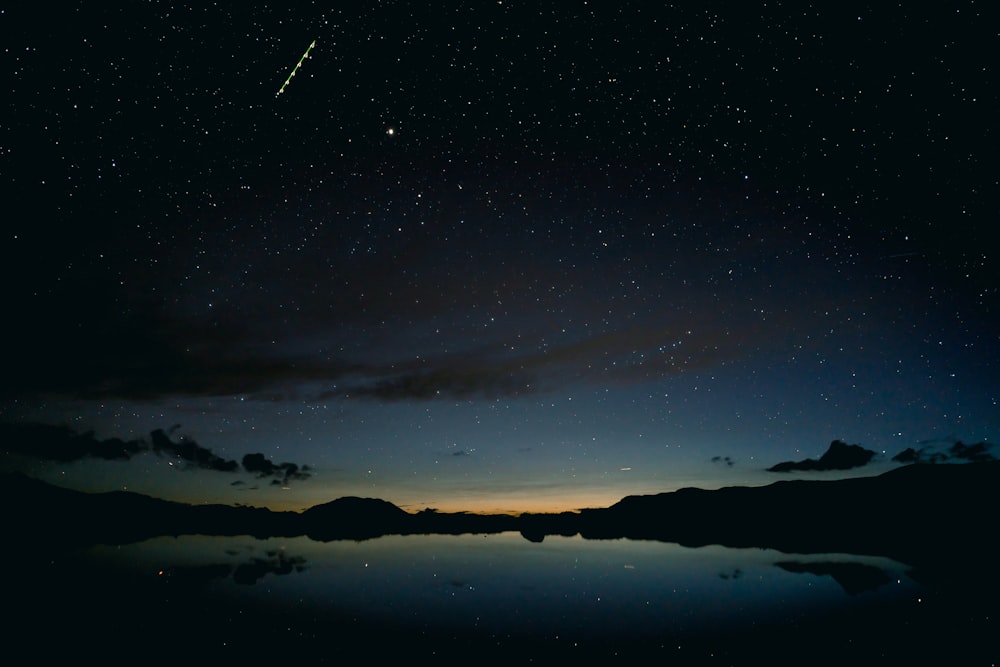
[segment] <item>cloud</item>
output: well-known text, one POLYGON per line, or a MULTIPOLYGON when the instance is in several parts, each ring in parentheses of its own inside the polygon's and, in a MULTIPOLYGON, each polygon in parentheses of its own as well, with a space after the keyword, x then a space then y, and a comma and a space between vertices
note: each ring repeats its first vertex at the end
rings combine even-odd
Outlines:
POLYGON ((475 350, 412 361, 394 361, 379 365, 354 365, 339 377, 335 388, 317 393, 315 399, 358 397, 386 401, 512 396, 550 391, 568 384, 631 384, 705 368, 743 355, 749 342, 757 341, 762 348, 771 340, 761 329, 749 325, 737 335, 704 321, 699 329, 690 323, 683 328, 670 324, 630 326, 557 344, 539 341, 534 344, 522 343, 516 351, 502 343, 481 346, 475 350))
POLYGON ((311 475, 308 466, 301 467, 296 464, 287 462, 275 464, 261 453, 245 454, 242 460, 243 468, 248 472, 254 473, 260 478, 275 477, 271 484, 286 484, 292 480, 301 480, 308 479, 311 475))
POLYGON ((919 463, 933 463, 958 461, 975 462, 993 461, 997 458, 987 450, 993 449, 991 443, 981 442, 971 445, 966 445, 960 441, 956 441, 944 451, 934 448, 925 446, 918 449, 908 448, 893 456, 892 461, 906 464, 919 463))
MULTIPOLYGON (((151 432, 151 450, 158 455, 165 454, 184 461, 194 467, 225 472, 236 472, 239 468, 239 464, 234 460, 226 460, 216 455, 209 449, 203 447, 193 440, 185 436, 181 436, 180 442, 173 442, 165 431, 161 429, 157 429, 151 432)), ((170 430, 177 430, 177 425, 170 430)))
POLYGON ((0 391, 22 395, 65 396, 86 399, 148 400, 170 396, 255 396, 261 398, 285 398, 292 392, 313 400, 358 397, 381 401, 492 398, 550 391, 569 384, 629 384, 674 375, 714 365, 780 344, 770 332, 779 322, 748 317, 737 330, 712 315, 690 316, 682 322, 669 315, 656 314, 601 331, 544 327, 528 331, 497 331, 493 339, 469 348, 472 338, 463 338, 454 326, 450 333, 459 351, 435 355, 420 355, 413 343, 390 331, 371 358, 339 359, 322 346, 275 342, 274 332, 253 331, 248 322, 168 320, 146 313, 110 328, 98 326, 51 357, 18 360, 0 391))
MULTIPOLYGON (((139 454, 148 453, 174 458, 187 464, 181 469, 201 469, 234 474, 242 470, 239 462, 221 457, 188 436, 181 435, 177 442, 170 436, 180 428, 177 424, 168 430, 158 429, 151 432, 148 441, 141 439, 126 441, 117 438, 97 439, 93 432, 78 433, 69 427, 35 423, 0 423, 0 442, 7 453, 56 462, 70 462, 87 458, 126 461, 139 454)), ((309 467, 287 462, 275 464, 260 453, 243 456, 242 469, 260 478, 271 477, 277 478, 271 483, 286 484, 293 480, 303 480, 311 477, 309 467)))
POLYGON ((713 463, 717 463, 724 464, 728 467, 731 467, 735 464, 731 457, 727 456, 713 456, 711 460, 713 463))
POLYGON ((74 337, 49 338, 45 331, 24 344, 46 349, 44 354, 15 355, 0 383, 0 397, 59 396, 87 399, 112 398, 147 400, 168 396, 220 396, 260 393, 303 381, 335 379, 356 371, 353 366, 323 357, 290 354, 274 355, 245 324, 229 320, 166 319, 160 314, 142 312, 123 319, 116 318, 105 321, 88 317, 89 326, 74 332, 74 337))
POLYGON ((97 439, 93 432, 77 433, 68 427, 35 423, 0 423, 0 445, 5 451, 40 459, 61 462, 70 462, 89 457, 107 460, 126 460, 146 449, 146 445, 140 440, 125 441, 117 438, 102 440, 97 439))
POLYGON ((531 392, 535 383, 531 375, 521 370, 507 368, 501 363, 493 364, 480 360, 474 364, 466 367, 444 364, 436 368, 412 371, 381 378, 377 369, 359 383, 340 391, 325 392, 321 398, 337 396, 353 396, 373 398, 384 401, 433 399, 442 397, 457 398, 512 396, 531 392))
POLYGON ((876 453, 857 444, 849 445, 839 440, 833 440, 828 449, 819 459, 805 459, 797 462, 789 461, 776 464, 766 469, 771 472, 845 470, 862 466, 868 464, 874 457, 876 453))
POLYGON ((996 458, 987 451, 992 446, 984 442, 977 443, 973 445, 965 445, 961 442, 956 442, 949 450, 950 455, 954 459, 966 460, 972 462, 992 461, 996 458))

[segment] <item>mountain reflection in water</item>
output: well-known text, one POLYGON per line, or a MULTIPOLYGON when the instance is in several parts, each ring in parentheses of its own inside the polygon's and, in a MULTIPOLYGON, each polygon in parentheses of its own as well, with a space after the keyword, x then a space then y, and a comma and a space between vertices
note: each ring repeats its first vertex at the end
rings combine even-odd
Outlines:
MULTIPOLYGON (((399 652, 461 659, 465 651, 483 647, 513 656, 598 655, 598 649, 616 655, 653 648, 684 660, 743 651, 764 637, 785 642, 801 640, 803 628, 880 609, 911 609, 920 605, 922 586, 907 575, 907 566, 887 558, 838 554, 794 555, 767 549, 738 549, 715 546, 692 548, 656 541, 550 536, 539 544, 509 531, 497 534, 383 536, 375 539, 318 542, 306 537, 272 538, 186 536, 157 538, 120 546, 95 545, 40 567, 31 588, 53 594, 37 600, 35 623, 59 623, 62 632, 86 644, 107 631, 134 651, 157 645, 160 656, 190 650, 195 656, 233 657, 301 650, 332 660, 340 650, 362 644, 382 657, 399 652), (53 613, 52 597, 61 599, 53 613)), ((22 622, 31 617, 31 604, 22 606, 22 622)))
POLYGON ((409 514, 379 499, 341 498, 298 515, 243 508, 181 506, 131 494, 84 495, 14 477, 7 479, 5 573, 6 640, 31 648, 48 661, 77 660, 98 650, 104 665, 185 660, 308 660, 335 663, 351 656, 377 661, 427 659, 447 663, 660 658, 674 664, 903 664, 996 664, 997 657, 996 547, 990 520, 1000 500, 1000 464, 906 467, 880 476, 827 482, 790 481, 758 488, 692 489, 646 497, 630 496, 611 507, 573 514, 505 516, 409 514))
MULTIPOLYGON (((244 538, 159 538, 138 544, 93 551, 98 557, 116 559, 138 577, 155 575, 162 591, 199 588, 230 601, 293 607, 318 613, 331 610, 395 625, 415 624, 420 627, 591 639, 598 636, 648 638, 761 621, 783 622, 820 609, 841 608, 855 603, 835 577, 803 575, 782 564, 789 556, 768 550, 715 547, 688 548, 666 543, 623 540, 592 541, 576 537, 548 537, 542 544, 531 543, 515 532, 492 535, 430 535, 388 536, 362 541, 315 542, 307 538, 256 540, 244 538)), ((879 572, 892 584, 866 592, 873 599, 917 598, 919 586, 905 575, 903 565, 884 558, 810 555, 802 564, 837 562, 842 568, 857 567, 879 572)))

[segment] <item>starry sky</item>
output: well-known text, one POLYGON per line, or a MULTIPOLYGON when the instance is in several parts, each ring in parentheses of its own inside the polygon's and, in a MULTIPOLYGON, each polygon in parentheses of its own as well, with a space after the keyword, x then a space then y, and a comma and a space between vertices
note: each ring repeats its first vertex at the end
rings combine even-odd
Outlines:
POLYGON ((171 499, 300 509, 344 495, 379 497, 411 510, 538 511, 609 505, 625 495, 788 479, 764 469, 778 462, 820 456, 834 438, 878 452, 860 475, 886 469, 900 450, 997 440, 1000 427, 995 226, 998 212, 996 29, 981 3, 785 3, 499 2, 237 3, 18 3, 0 10, 4 99, 0 106, 0 173, 4 190, 0 255, 5 322, 0 422, 52 426, 81 446, 76 455, 6 438, 2 466, 89 491, 125 488, 171 499))

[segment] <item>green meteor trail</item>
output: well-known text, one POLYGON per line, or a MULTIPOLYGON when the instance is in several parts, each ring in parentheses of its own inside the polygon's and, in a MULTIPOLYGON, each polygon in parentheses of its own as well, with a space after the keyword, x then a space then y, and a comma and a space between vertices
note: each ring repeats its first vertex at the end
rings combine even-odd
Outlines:
POLYGON ((302 56, 276 94, 277 95, 282 94, 306 59, 309 57, 310 51, 316 46, 316 41, 314 39, 302 56))

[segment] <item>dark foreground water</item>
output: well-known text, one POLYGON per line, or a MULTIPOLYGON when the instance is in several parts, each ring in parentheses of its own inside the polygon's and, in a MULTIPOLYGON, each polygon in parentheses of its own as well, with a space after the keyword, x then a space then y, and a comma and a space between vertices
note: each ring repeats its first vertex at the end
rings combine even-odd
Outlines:
POLYGON ((369 540, 318 542, 305 537, 260 540, 247 537, 162 537, 135 544, 35 553, 28 544, 9 547, 5 601, 10 614, 2 634, 8 647, 23 647, 35 662, 92 660, 100 664, 238 661, 347 664, 435 660, 437 664, 525 664, 556 660, 630 663, 650 658, 668 664, 865 664, 996 664, 997 625, 988 585, 978 591, 928 586, 904 564, 880 557, 839 554, 788 554, 766 549, 690 548, 664 542, 548 536, 539 544, 512 533, 484 535, 429 535, 387 536, 369 540))

